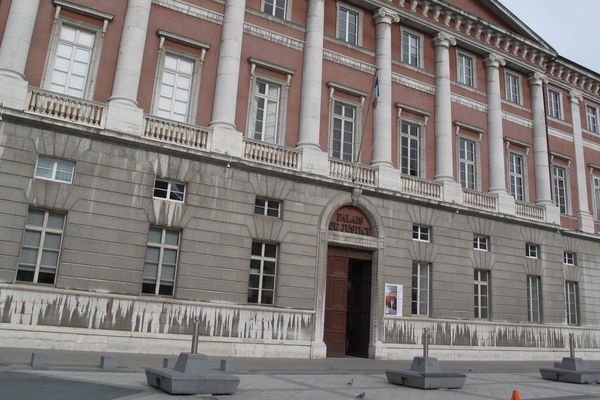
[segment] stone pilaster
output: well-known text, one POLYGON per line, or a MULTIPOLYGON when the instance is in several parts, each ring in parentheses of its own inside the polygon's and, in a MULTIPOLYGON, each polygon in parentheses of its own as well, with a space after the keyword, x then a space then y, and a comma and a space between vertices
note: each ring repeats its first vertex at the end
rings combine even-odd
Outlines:
POLYGON ((541 73, 535 73, 531 75, 529 80, 531 89, 534 147, 535 176, 536 188, 536 203, 541 204, 552 204, 548 155, 547 132, 543 92, 542 86, 544 77, 541 73))
POLYGON ((27 96, 28 83, 25 78, 24 74, 30 47, 32 35, 39 5, 39 0, 14 0, 11 4, 0 49, 0 101, 5 107, 13 108, 22 110, 27 96))
POLYGON ((152 0, 129 0, 127 5, 117 62, 111 97, 109 103, 106 128, 112 130, 133 135, 141 135, 144 121, 142 109, 138 107, 137 98, 148 25, 150 11, 152 0))

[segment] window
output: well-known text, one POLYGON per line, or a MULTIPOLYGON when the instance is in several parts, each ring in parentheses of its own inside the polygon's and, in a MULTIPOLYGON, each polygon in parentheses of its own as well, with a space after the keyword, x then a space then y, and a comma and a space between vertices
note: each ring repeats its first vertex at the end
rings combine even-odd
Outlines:
POLYGON ((541 319, 540 318, 540 276, 527 276, 527 295, 528 317, 528 322, 540 323, 541 319))
POLYGON ((158 86, 156 92, 155 108, 154 113, 159 117, 173 120, 181 122, 188 122, 190 114, 191 94, 193 89, 192 85, 195 66, 193 59, 167 52, 164 55, 162 69, 160 72, 158 86))
POLYGON ((58 265, 65 220, 65 214, 60 212, 30 208, 27 216, 25 230, 23 236, 16 279, 18 281, 48 284, 54 284, 56 272, 58 265))
POLYGON ((154 189, 154 197, 164 199, 176 201, 180 202, 184 202, 185 196, 185 184, 161 179, 156 179, 154 189))
POLYGON ((569 252, 565 251, 563 254, 563 263, 568 266, 574 266, 576 263, 576 256, 574 252, 569 252))
POLYGON ((566 169, 557 165, 553 165, 552 168, 553 185, 554 203, 560 210, 561 214, 568 214, 568 201, 567 184, 566 169))
POLYGON ((429 242, 430 240, 430 227, 428 226, 417 225, 413 225, 412 236, 413 240, 429 242))
POLYGON ((416 67, 421 67, 421 38, 420 36, 402 29, 402 62, 410 65, 416 67))
POLYGON ((577 282, 567 281, 565 287, 566 303, 566 307, 567 323, 570 325, 578 325, 578 286, 577 282))
POLYGON ((43 179, 68 183, 72 183, 75 165, 75 163, 70 161, 52 158, 50 157, 39 155, 37 161, 35 172, 35 177, 43 179))
POLYGON ((518 76, 511 73, 507 72, 505 73, 506 87, 506 100, 513 103, 517 104, 521 104, 520 91, 520 81, 518 76))
POLYGON ((286 17, 286 6, 287 0, 263 0, 263 12, 278 18, 285 19, 286 17))
POLYGON ((474 235, 473 240, 473 248, 476 250, 485 251, 489 251, 489 238, 488 236, 480 235, 474 235))
POLYGON ((429 314, 430 269, 430 263, 414 262, 412 270, 412 314, 415 315, 428 316, 429 314))
POLYGON ((510 194, 515 200, 520 201, 525 201, 525 197, 524 170, 524 163, 523 156, 515 153, 509 152, 509 186, 510 194))
POLYGON ((558 91, 549 90, 548 94, 549 108, 549 113, 552 118, 562 119, 561 95, 558 91))
POLYGON ((593 188, 594 192, 595 210, 595 218, 596 220, 600 220, 600 176, 593 176, 593 188))
POLYGON ((463 188, 474 190, 476 189, 476 146, 475 142, 461 137, 459 140, 459 166, 460 182, 463 188))
POLYGON ((255 200, 255 214, 274 217, 279 218, 280 216, 281 202, 277 200, 271 200, 257 197, 255 200))
POLYGON ((592 132, 598 133, 598 113, 597 108, 594 107, 589 105, 586 105, 586 107, 587 129, 592 132))
POLYGON ((61 23, 59 32, 56 40, 55 49, 51 49, 52 59, 48 73, 49 79, 48 86, 51 91, 77 97, 85 97, 87 93, 89 84, 92 66, 92 55, 96 39, 94 32, 89 31, 73 26, 61 23))
POLYGON ((277 143, 279 118, 281 86, 257 79, 255 82, 253 107, 251 124, 252 130, 251 135, 253 139, 269 143, 277 143))
POLYGON ((148 294, 172 296, 174 291, 174 287, 179 246, 180 235, 180 231, 166 229, 157 227, 151 227, 149 231, 145 259, 143 275, 142 292, 148 294))
POLYGON ((473 58, 462 53, 458 53, 457 60, 457 81, 462 84, 472 87, 474 87, 474 77, 473 58))
POLYGON ((252 241, 249 278, 248 303, 267 304, 274 304, 274 294, 277 259, 277 255, 278 245, 256 241, 252 241))
POLYGON ((529 258, 539 259, 540 258, 539 249, 539 245, 530 243, 526 243, 526 257, 529 258))
POLYGON ((356 122, 356 107, 348 104, 337 101, 333 101, 333 130, 331 156, 338 159, 349 161, 353 161, 354 147, 354 138, 356 122))
POLYGON ((338 6, 337 13, 337 38, 353 45, 359 45, 359 12, 351 9, 346 6, 338 6))
POLYGON ((489 282, 490 272, 486 270, 474 270, 474 317, 480 319, 485 319, 489 318, 489 282))
POLYGON ((416 124, 405 122, 403 121, 401 125, 401 170, 402 174, 414 176, 419 176, 419 160, 420 146, 419 142, 420 132, 420 126, 416 124))

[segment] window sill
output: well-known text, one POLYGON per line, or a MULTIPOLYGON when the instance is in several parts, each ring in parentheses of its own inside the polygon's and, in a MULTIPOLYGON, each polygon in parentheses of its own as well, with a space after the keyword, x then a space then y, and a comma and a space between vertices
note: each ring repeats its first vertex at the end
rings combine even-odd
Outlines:
POLYGON ((55 179, 47 178, 36 176, 34 176, 34 179, 36 179, 53 182, 57 183, 72 184, 72 180, 70 181, 64 181, 55 179))

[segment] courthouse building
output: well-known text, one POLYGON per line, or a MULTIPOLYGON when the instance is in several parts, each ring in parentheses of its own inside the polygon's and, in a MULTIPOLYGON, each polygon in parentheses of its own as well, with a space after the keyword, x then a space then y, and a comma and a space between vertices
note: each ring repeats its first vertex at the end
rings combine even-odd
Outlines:
POLYGON ((432 329, 432 354, 443 359, 558 359, 565 353, 570 332, 585 357, 600 359, 600 75, 561 56, 497 0, 8 0, 0 2, 0 338, 1 346, 154 353, 187 351, 194 320, 200 321, 200 351, 216 355, 322 358, 349 355, 384 359, 412 357, 420 352, 422 329, 432 329))

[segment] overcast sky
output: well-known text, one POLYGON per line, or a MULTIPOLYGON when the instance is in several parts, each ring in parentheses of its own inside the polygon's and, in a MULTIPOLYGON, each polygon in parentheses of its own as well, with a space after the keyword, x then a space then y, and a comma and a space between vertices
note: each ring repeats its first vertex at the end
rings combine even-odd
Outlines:
POLYGON ((561 55, 600 74, 600 45, 598 41, 600 37, 600 0, 500 0, 507 8, 547 42, 561 55))

